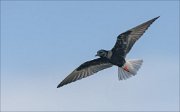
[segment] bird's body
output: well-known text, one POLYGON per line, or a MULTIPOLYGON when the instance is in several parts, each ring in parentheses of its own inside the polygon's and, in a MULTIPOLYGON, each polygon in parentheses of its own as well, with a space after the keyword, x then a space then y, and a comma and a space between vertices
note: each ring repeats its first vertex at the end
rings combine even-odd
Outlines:
POLYGON ((110 62, 114 65, 119 66, 117 67, 122 67, 125 63, 126 62, 124 57, 120 55, 117 53, 113 53, 112 58, 111 56, 110 62))
POLYGON ((100 57, 105 59, 106 60, 110 63, 119 67, 122 67, 124 65, 125 61, 124 57, 121 55, 119 54, 121 53, 115 52, 113 54, 112 50, 106 51, 108 50, 101 50, 98 52, 102 52, 105 54, 101 54, 100 57))
POLYGON ((63 86, 67 84, 86 77, 92 75, 97 72, 102 70, 114 66, 112 65, 118 66, 118 72, 119 80, 127 79, 128 78, 132 76, 136 75, 137 72, 142 64, 143 61, 141 60, 126 60, 125 58, 128 53, 131 49, 134 44, 143 34, 148 28, 159 16, 148 21, 129 30, 125 32, 120 34, 117 38, 117 40, 114 46, 111 50, 99 50, 96 55, 97 56, 99 56, 99 58, 92 60, 86 62, 82 64, 77 68, 61 82, 58 86, 58 88, 63 86))

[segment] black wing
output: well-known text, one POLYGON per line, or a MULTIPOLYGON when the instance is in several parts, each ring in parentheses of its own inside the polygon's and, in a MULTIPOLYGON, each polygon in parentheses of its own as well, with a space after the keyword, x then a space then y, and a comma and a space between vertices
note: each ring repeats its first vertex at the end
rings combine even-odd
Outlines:
POLYGON ((114 47, 112 49, 113 53, 116 53, 117 54, 125 57, 126 55, 131 49, 134 44, 144 33, 148 28, 155 20, 159 18, 160 17, 155 17, 157 18, 154 18, 144 23, 129 30, 121 34, 117 37, 117 40, 114 47))
POLYGON ((62 87, 62 86, 75 81, 78 80, 79 80, 88 76, 92 75, 97 72, 104 69, 111 67, 112 67, 112 64, 110 63, 109 62, 107 59, 103 58, 99 58, 89 61, 86 62, 82 64, 69 75, 57 86, 57 88, 62 87))

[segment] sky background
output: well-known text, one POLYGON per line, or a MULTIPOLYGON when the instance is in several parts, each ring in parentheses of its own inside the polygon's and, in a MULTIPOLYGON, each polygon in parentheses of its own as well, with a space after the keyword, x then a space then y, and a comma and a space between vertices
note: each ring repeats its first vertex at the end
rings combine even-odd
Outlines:
POLYGON ((179 111, 179 29, 179 1, 100 1, 49 1, 1 1, 1 110, 4 111, 68 111, 74 110, 78 111, 89 110, 106 111, 104 110, 113 111, 179 111), (133 47, 127 57, 127 59, 144 59, 143 65, 136 76, 124 81, 118 81, 117 67, 113 67, 100 72, 92 76, 57 89, 57 85, 71 72, 82 63, 95 58, 94 56, 99 49, 110 49, 114 46, 117 36, 121 33, 144 22, 158 16, 162 16, 155 21, 144 35, 133 47))

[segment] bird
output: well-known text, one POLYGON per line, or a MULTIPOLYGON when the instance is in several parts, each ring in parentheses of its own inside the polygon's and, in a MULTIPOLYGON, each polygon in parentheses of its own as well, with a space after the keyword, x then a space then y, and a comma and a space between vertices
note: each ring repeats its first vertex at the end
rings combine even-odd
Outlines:
POLYGON ((102 70, 109 68, 113 66, 117 66, 118 68, 118 79, 121 80, 125 80, 131 77, 136 75, 143 62, 143 60, 141 59, 134 59, 128 60, 127 61, 126 56, 129 52, 137 40, 141 37, 154 21, 158 19, 161 16, 158 16, 137 26, 130 29, 124 32, 117 36, 117 38, 116 42, 114 46, 111 50, 103 50, 105 49, 98 50, 96 55, 94 56, 98 56, 98 58, 85 62, 78 67, 63 80, 58 84, 57 88, 61 87, 68 84, 87 77, 92 75, 102 70))

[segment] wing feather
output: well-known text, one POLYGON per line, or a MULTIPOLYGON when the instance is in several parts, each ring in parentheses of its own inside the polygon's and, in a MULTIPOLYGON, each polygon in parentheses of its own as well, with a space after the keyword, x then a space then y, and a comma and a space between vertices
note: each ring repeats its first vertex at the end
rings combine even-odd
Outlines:
POLYGON ((67 84, 81 79, 89 76, 102 70, 113 66, 107 59, 103 58, 100 58, 96 59, 86 62, 81 65, 76 69, 61 82, 58 86, 58 88, 63 86, 67 84))
POLYGON ((115 51, 117 55, 118 54, 125 57, 126 55, 131 49, 134 44, 145 32, 154 21, 160 17, 155 17, 157 18, 154 18, 146 22, 131 29, 121 34, 117 37, 117 40, 115 45, 112 50, 114 54, 115 51))

